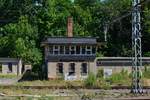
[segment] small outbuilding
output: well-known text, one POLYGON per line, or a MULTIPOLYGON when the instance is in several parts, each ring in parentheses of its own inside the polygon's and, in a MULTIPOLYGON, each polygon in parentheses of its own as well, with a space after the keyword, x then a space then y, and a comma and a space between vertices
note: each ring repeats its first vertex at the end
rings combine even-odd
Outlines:
POLYGON ((21 59, 13 58, 0 58, 0 74, 8 74, 21 75, 22 69, 22 60, 21 59))

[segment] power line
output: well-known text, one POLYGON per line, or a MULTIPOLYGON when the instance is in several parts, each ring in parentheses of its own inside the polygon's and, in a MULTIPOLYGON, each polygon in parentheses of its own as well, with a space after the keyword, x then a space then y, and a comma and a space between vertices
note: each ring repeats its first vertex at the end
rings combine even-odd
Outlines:
POLYGON ((105 22, 104 25, 105 23, 104 28, 104 38, 106 42, 107 40, 107 33, 109 29, 109 26, 114 23, 121 20, 122 19, 127 17, 131 15, 133 10, 134 10, 134 8, 140 5, 140 6, 148 2, 150 2, 150 0, 144 0, 138 3, 128 10, 125 11, 129 13, 127 13, 125 14, 116 18, 114 18, 110 21, 105 22))

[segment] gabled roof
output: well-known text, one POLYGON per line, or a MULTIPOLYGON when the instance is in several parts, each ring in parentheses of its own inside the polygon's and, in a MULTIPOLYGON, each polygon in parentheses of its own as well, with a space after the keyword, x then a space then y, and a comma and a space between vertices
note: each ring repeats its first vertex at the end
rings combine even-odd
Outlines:
POLYGON ((42 44, 92 44, 90 45, 94 44, 97 44, 96 38, 88 37, 51 37, 47 38, 44 42, 43 40, 42 44))

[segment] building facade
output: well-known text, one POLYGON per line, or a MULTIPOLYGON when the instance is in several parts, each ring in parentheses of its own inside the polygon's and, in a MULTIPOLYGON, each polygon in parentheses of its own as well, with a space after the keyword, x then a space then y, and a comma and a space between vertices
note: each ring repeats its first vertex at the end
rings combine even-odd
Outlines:
POLYGON ((22 71, 22 60, 21 59, 13 58, 0 58, 0 74, 6 75, 7 74, 21 75, 22 71))
POLYGON ((96 73, 96 65, 95 61, 96 55, 96 44, 97 46, 96 38, 84 37, 85 38, 77 37, 50 37, 52 38, 47 38, 43 43, 42 41, 42 46, 44 46, 45 50, 45 60, 46 64, 47 76, 49 79, 53 79, 62 77, 66 80, 78 80, 86 78, 90 72, 96 73))
MULTIPOLYGON (((132 57, 99 57, 97 58, 96 59, 96 65, 98 69, 103 69, 104 71, 104 76, 109 76, 114 73, 118 73, 122 71, 123 70, 129 71, 127 72, 130 73, 132 72, 132 57)), ((150 65, 150 57, 142 57, 142 64, 143 66, 141 66, 141 69, 144 70, 144 66, 148 66, 150 65)))
POLYGON ((73 37, 73 19, 70 17, 68 17, 67 28, 67 36, 65 37, 51 37, 46 39, 41 43, 44 48, 45 62, 45 69, 44 73, 45 72, 48 79, 64 78, 66 80, 79 80, 87 78, 88 74, 91 72, 92 72, 96 74, 96 65, 95 61, 96 55, 97 42, 96 38, 86 37, 73 37))

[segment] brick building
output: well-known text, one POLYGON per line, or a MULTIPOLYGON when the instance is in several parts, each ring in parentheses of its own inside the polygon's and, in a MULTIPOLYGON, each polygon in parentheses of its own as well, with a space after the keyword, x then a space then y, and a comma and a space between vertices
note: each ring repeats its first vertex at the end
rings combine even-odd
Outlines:
POLYGON ((69 37, 50 37, 48 38, 42 42, 42 46, 44 47, 45 53, 45 61, 46 65, 44 69, 45 69, 46 74, 49 79, 53 79, 62 77, 66 80, 78 80, 86 78, 88 76, 89 72, 92 72, 96 74, 96 65, 95 61, 96 55, 96 51, 97 43, 96 38, 86 37, 73 37, 72 30, 73 30, 72 25, 73 27, 72 18, 68 18, 68 27, 67 36, 69 37))

